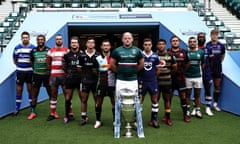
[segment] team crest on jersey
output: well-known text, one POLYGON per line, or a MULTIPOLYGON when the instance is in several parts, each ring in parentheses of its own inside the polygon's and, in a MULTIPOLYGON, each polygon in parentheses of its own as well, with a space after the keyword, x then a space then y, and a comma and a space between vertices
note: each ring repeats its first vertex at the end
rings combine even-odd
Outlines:
POLYGON ((166 61, 164 60, 160 60, 160 67, 162 67, 166 66, 166 61))
POLYGON ((179 56, 182 57, 183 57, 183 53, 180 53, 179 56))
POLYGON ((197 54, 197 58, 200 58, 200 54, 197 54))
POLYGON ((136 53, 136 49, 133 49, 132 52, 135 56, 136 53))
POLYGON ((152 62, 144 62, 144 68, 146 71, 150 71, 152 68, 152 62))

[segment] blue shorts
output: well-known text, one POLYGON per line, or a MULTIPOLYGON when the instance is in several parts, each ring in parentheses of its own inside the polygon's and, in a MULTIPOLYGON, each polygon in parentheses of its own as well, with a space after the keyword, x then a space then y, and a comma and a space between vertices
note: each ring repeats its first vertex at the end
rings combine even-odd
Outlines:
POLYGON ((138 82, 139 90, 139 95, 141 96, 145 96, 148 91, 150 94, 151 95, 157 94, 159 92, 158 87, 158 85, 157 80, 152 82, 144 81, 139 80, 138 82))

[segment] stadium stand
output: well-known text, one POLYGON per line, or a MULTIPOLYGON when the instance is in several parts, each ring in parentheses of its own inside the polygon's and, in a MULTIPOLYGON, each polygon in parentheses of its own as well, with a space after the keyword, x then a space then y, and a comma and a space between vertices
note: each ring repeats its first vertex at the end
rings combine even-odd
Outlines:
POLYGON ((229 10, 232 14, 236 15, 237 18, 240 19, 240 1, 238 0, 216 0, 217 2, 221 4, 229 10))

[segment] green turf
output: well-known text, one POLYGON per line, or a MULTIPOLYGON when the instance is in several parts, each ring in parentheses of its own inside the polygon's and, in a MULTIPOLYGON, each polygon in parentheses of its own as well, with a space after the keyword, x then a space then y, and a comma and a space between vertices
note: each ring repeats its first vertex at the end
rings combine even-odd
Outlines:
MULTIPOLYGON (((0 144, 85 144, 141 144, 215 144, 240 144, 240 127, 239 116, 234 115, 226 112, 214 112, 215 114, 212 118, 204 114, 201 120, 194 117, 191 118, 191 122, 188 124, 183 122, 182 113, 180 106, 179 98, 175 95, 173 99, 172 114, 173 126, 169 127, 160 121, 160 129, 155 129, 147 125, 151 112, 150 100, 147 96, 144 102, 143 117, 145 137, 144 139, 132 138, 127 139, 123 137, 119 139, 113 138, 112 119, 111 108, 109 98, 106 96, 103 106, 102 118, 103 126, 99 129, 94 129, 93 126, 95 122, 95 111, 92 96, 90 98, 88 104, 88 115, 90 119, 90 123, 84 126, 79 126, 78 124, 80 120, 80 101, 76 94, 74 95, 73 104, 73 108, 75 115, 75 121, 66 124, 62 124, 62 119, 64 115, 64 99, 61 94, 58 101, 57 110, 61 118, 59 119, 48 122, 46 121, 49 111, 49 105, 48 101, 41 103, 37 106, 38 117, 32 121, 26 119, 29 113, 29 109, 22 110, 19 116, 15 118, 8 116, 0 120, 0 144)), ((159 120, 163 115, 163 111, 162 98, 160 101, 160 105, 159 120)), ((204 108, 202 108, 202 112, 204 112, 204 108)))

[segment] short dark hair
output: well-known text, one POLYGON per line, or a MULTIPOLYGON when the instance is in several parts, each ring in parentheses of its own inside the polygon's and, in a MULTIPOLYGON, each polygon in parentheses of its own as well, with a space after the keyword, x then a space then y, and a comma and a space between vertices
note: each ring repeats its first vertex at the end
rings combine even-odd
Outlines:
POLYGON ((95 40, 94 37, 89 37, 88 36, 87 41, 92 40, 96 41, 95 40))
POLYGON ((206 33, 202 32, 199 32, 197 35, 198 38, 200 35, 204 35, 205 37, 206 33))
POLYGON ((145 38, 143 41, 143 43, 147 42, 151 42, 152 44, 152 39, 150 38, 145 38))
POLYGON ((108 42, 111 43, 109 39, 105 39, 102 41, 102 45, 104 42, 108 42))
POLYGON ((45 40, 46 40, 45 35, 41 34, 40 33, 37 37, 37 39, 41 37, 45 40))
POLYGON ((159 39, 157 42, 157 43, 162 42, 164 42, 166 45, 166 40, 164 39, 159 39))
POLYGON ((196 39, 196 38, 192 36, 190 37, 189 37, 188 41, 190 41, 192 39, 196 39))
POLYGON ((75 36, 72 36, 70 39, 70 43, 72 39, 73 40, 77 40, 79 44, 79 41, 80 43, 79 37, 75 36))
POLYGON ((179 37, 175 35, 173 35, 170 39, 171 42, 173 40, 171 39, 177 38, 179 41, 179 37))
POLYGON ((214 34, 218 34, 220 32, 216 29, 212 29, 214 30, 211 30, 211 35, 214 34))
POLYGON ((30 36, 29 32, 25 31, 21 33, 21 38, 23 35, 27 35, 30 36))

